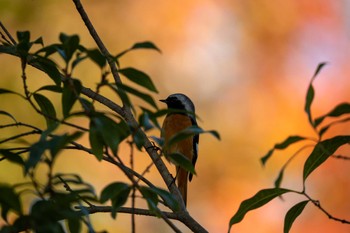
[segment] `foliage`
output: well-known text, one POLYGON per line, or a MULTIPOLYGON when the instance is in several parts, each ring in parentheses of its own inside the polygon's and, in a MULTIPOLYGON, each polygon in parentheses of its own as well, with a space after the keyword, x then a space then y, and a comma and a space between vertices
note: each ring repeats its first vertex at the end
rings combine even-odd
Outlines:
POLYGON ((278 143, 261 158, 262 165, 265 165, 276 150, 283 150, 296 143, 303 141, 311 141, 313 149, 304 163, 303 174, 303 191, 281 188, 284 172, 287 167, 294 158, 302 151, 309 146, 304 146, 297 150, 282 167, 276 179, 274 188, 261 190, 252 197, 242 202, 239 208, 230 221, 229 226, 229 232, 233 225, 243 220, 244 216, 250 211, 266 204, 275 198, 287 193, 292 193, 303 196, 305 200, 298 203, 289 209, 285 217, 284 224, 284 232, 288 233, 294 222, 310 201, 313 204, 323 212, 331 219, 343 223, 350 224, 349 220, 337 218, 332 215, 321 206, 320 202, 310 197, 307 192, 306 180, 317 168, 323 164, 330 158, 349 160, 349 156, 335 155, 335 153, 340 147, 350 143, 350 135, 337 135, 330 138, 324 139, 324 135, 330 128, 336 124, 346 123, 350 120, 349 116, 350 112, 350 103, 343 103, 339 104, 326 114, 316 118, 312 117, 311 107, 314 99, 315 93, 313 85, 314 80, 326 63, 320 63, 317 68, 311 80, 307 91, 305 105, 304 109, 307 115, 309 123, 316 133, 318 139, 314 139, 305 136, 293 135, 288 137, 280 143, 278 143), (325 118, 333 118, 332 122, 322 126, 322 123, 325 118))
MULTIPOLYGON (((146 133, 151 129, 160 130, 158 119, 170 111, 159 108, 151 95, 158 92, 151 78, 144 72, 132 67, 120 67, 119 59, 134 50, 145 49, 161 52, 154 43, 147 41, 137 43, 116 55, 110 55, 96 34, 92 35, 99 47, 90 49, 82 45, 78 35, 68 35, 63 33, 59 34, 59 42, 45 46, 42 37, 32 41, 30 31, 17 32, 17 39, 13 37, 0 22, 1 30, 0 53, 18 57, 20 61, 24 94, 1 88, 0 95, 18 95, 35 110, 38 118, 43 118, 46 124, 37 126, 26 122, 19 122, 14 114, 0 109, 0 117, 9 117, 14 123, 0 125, 0 129, 18 129, 22 131, 0 141, 0 162, 6 160, 19 166, 29 182, 11 185, 4 183, 0 184, 0 201, 1 217, 7 223, 0 231, 2 233, 32 230, 36 232, 64 232, 63 219, 69 232, 81 232, 83 224, 91 232, 95 232, 88 215, 97 212, 103 207, 96 205, 111 202, 110 214, 115 219, 119 211, 127 212, 133 216, 137 213, 163 218, 175 232, 179 230, 168 220, 171 218, 186 222, 189 228, 194 227, 200 231, 206 232, 193 218, 190 222, 185 219, 191 217, 185 209, 182 200, 170 174, 160 158, 161 150, 150 142, 146 133), (106 161, 118 167, 128 178, 129 182, 116 181, 106 185, 100 194, 96 194, 93 187, 78 174, 57 173, 54 169, 58 157, 65 151, 72 153, 79 150, 96 157, 96 162, 106 161), (75 70, 84 62, 93 62, 102 73, 94 91, 84 86, 83 79, 75 78, 75 70), (33 91, 26 81, 32 78, 26 73, 28 65, 44 72, 51 83, 33 91), (133 147, 149 154, 154 162, 141 173, 133 169, 133 147), (151 165, 156 166, 168 187, 168 190, 156 186, 144 176, 151 165), (130 166, 125 164, 120 155, 119 148, 122 143, 130 145, 130 166), (117 104, 100 94, 103 88, 111 88, 123 105, 117 104), (149 210, 136 209, 135 204, 136 193, 148 204, 149 210), (131 96, 139 98, 151 107, 151 110, 145 107, 137 109, 131 100, 131 96), (33 194, 31 207, 27 210, 23 206, 22 199, 29 194, 33 194), (61 103, 56 106, 48 96, 51 92, 57 94, 61 97, 61 103), (44 166, 49 170, 44 182, 38 179, 38 174, 44 166), (74 118, 87 119, 89 125, 79 125, 72 123, 74 118), (85 134, 89 139, 89 145, 83 145, 80 139, 85 134), (101 110, 97 102, 109 108, 110 111, 101 110), (129 199, 132 203, 130 208, 124 207, 129 199), (26 141, 29 136, 34 142, 26 141), (130 85, 124 83, 126 78, 130 85), (10 213, 16 217, 9 218, 10 213), (166 207, 170 212, 163 211, 166 207), (135 114, 140 111, 139 117, 135 114), (32 51, 39 46, 38 50, 32 51)), ((219 139, 218 132, 206 131, 195 126, 174 136, 174 143, 196 134, 210 133, 219 139)), ((93 27, 78 0, 74 2, 89 30, 93 27)), ((193 165, 180 159, 176 164, 195 174, 193 165)), ((155 138, 159 142, 163 140, 155 138)))

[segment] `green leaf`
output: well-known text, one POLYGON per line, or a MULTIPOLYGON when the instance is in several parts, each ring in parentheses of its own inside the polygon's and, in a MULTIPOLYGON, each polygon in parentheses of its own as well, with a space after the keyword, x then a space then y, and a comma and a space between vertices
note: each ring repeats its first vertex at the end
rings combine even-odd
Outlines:
POLYGON ((152 49, 158 51, 160 54, 161 52, 161 51, 154 43, 149 41, 144 41, 146 42, 140 42, 136 43, 130 48, 118 54, 114 57, 115 59, 116 60, 117 60, 122 56, 128 52, 137 49, 152 49))
POLYGON ((79 44, 80 40, 78 35, 72 35, 70 36, 63 33, 61 33, 59 37, 59 38, 62 43, 62 45, 63 51, 59 51, 60 54, 67 64, 70 61, 75 51, 79 48, 79 44))
POLYGON ((16 92, 9 90, 1 88, 0 89, 0 94, 14 94, 19 96, 23 98, 25 97, 20 94, 16 92))
POLYGON ((18 43, 16 45, 16 50, 18 55, 22 58, 26 58, 31 47, 30 38, 30 32, 28 31, 24 31, 22 32, 18 31, 17 34, 18 43))
POLYGON ((44 43, 42 37, 37 38, 35 41, 31 42, 34 44, 39 44, 43 46, 44 46, 44 43))
POLYGON ((118 87, 114 84, 112 84, 108 83, 107 85, 114 91, 115 91, 118 96, 119 96, 121 100, 124 105, 132 107, 131 101, 130 100, 124 89, 123 89, 120 87, 118 87))
POLYGON ((283 167, 280 171, 278 176, 276 180, 275 181, 274 186, 275 184, 275 188, 280 188, 280 185, 283 179, 284 172, 284 168, 283 167))
POLYGON ((114 182, 105 187, 101 192, 101 193, 100 201, 102 204, 111 199, 117 196, 124 190, 130 189, 130 187, 128 184, 120 182, 114 182))
POLYGON ((118 208, 124 205, 126 202, 128 198, 131 189, 129 185, 125 183, 120 182, 116 182, 110 184, 102 190, 101 195, 100 202, 104 204, 107 200, 111 200, 112 202, 112 217, 115 219, 118 208))
POLYGON ((285 217, 284 224, 284 233, 288 233, 290 230, 292 226, 292 225, 296 219, 302 212, 305 207, 309 201, 303 201, 293 206, 287 213, 285 217))
POLYGON ((330 156, 341 146, 350 142, 350 136, 346 135, 347 136, 336 136, 332 138, 322 141, 316 144, 316 145, 306 161, 304 165, 303 174, 303 180, 305 183, 305 181, 310 174, 318 167, 327 160, 329 156, 330 156))
POLYGON ((50 100, 41 94, 35 93, 33 95, 40 108, 41 112, 43 113, 46 120, 47 126, 49 128, 53 127, 57 125, 56 118, 56 112, 54 107, 50 100))
POLYGON ((68 80, 64 82, 64 85, 62 95, 62 106, 63 114, 64 118, 67 118, 74 104, 78 98, 82 89, 82 85, 80 81, 76 79, 68 79, 68 80))
POLYGON ((30 62, 30 64, 45 72, 55 83, 55 84, 59 86, 61 82, 61 75, 58 69, 57 70, 57 65, 51 60, 47 58, 39 56, 35 56, 30 62))
POLYGON ((14 188, 4 184, 0 184, 0 200, 1 212, 1 216, 6 222, 7 220, 7 215, 10 210, 12 210, 16 212, 17 214, 21 214, 22 212, 22 208, 20 199, 18 195, 14 190, 14 188))
POLYGON ((0 54, 3 53, 13 55, 17 55, 16 52, 16 46, 12 45, 0 45, 0 54))
POLYGON ((81 136, 82 134, 82 132, 76 132, 72 134, 65 134, 58 136, 59 135, 54 135, 48 142, 47 147, 50 151, 52 158, 55 158, 58 153, 69 143, 75 140, 81 136))
POLYGON ((149 95, 139 91, 131 87, 124 84, 118 84, 118 88, 120 88, 124 90, 124 91, 133 95, 140 98, 141 99, 148 103, 152 106, 157 109, 158 108, 153 98, 149 95))
POLYGON ((157 216, 159 217, 160 215, 160 211, 157 207, 158 203, 159 202, 157 193, 152 189, 148 187, 144 186, 143 186, 139 188, 139 189, 143 197, 147 202, 149 210, 157 216))
POLYGON ((243 201, 240 205, 239 209, 231 219, 229 225, 229 232, 233 225, 242 221, 244 217, 247 213, 248 212, 254 209, 256 209, 262 206, 271 201, 271 200, 288 192, 291 192, 291 190, 285 189, 275 188, 271 188, 273 189, 267 189, 261 190, 252 197, 248 199, 243 201))
POLYGON ((151 187, 152 190, 163 199, 165 203, 171 210, 175 211, 179 210, 179 204, 172 194, 167 191, 166 190, 155 187, 151 187))
POLYGON ((274 144, 276 145, 272 148, 274 149, 269 150, 267 154, 264 155, 261 159, 262 164, 265 165, 267 161, 272 155, 275 149, 279 149, 280 150, 285 149, 289 146, 295 143, 306 139, 305 137, 299 136, 295 135, 297 136, 290 136, 282 142, 280 143, 274 144))
POLYGON ((170 160, 174 165, 179 166, 182 168, 183 168, 191 173, 196 175, 195 169, 192 163, 186 156, 181 153, 169 153, 171 154, 166 154, 166 158, 170 160))
POLYGON ((348 103, 342 103, 338 105, 332 110, 328 113, 320 117, 315 119, 315 125, 316 127, 323 122, 323 120, 327 117, 338 117, 344 114, 349 114, 350 112, 350 104, 348 103))
POLYGON ((67 219, 68 223, 69 232, 72 233, 80 233, 81 231, 81 227, 82 225, 79 218, 69 218, 67 219))
POLYGON ((167 148, 176 143, 185 139, 193 136, 199 134, 208 133, 212 135, 219 140, 220 140, 220 136, 217 131, 213 130, 206 131, 197 126, 191 126, 183 130, 172 136, 166 144, 165 147, 167 148))
POLYGON ((107 62, 106 59, 100 51, 101 50, 95 49, 90 49, 92 50, 87 50, 87 54, 90 59, 94 62, 101 68, 105 66, 107 62))
POLYGON ((127 78, 131 81, 153 92, 158 93, 158 92, 151 79, 147 74, 139 70, 132 68, 129 67, 129 68, 120 69, 118 72, 125 76, 127 78))
POLYGON ((0 110, 0 115, 5 115, 13 119, 15 123, 17 123, 16 119, 9 113, 5 111, 0 110))
MULTIPOLYGON (((97 131, 95 136, 102 138, 100 139, 96 139, 100 142, 101 139, 104 144, 111 148, 112 152, 116 155, 118 148, 120 142, 130 135, 130 131, 127 125, 124 121, 121 120, 120 123, 117 123, 113 120, 104 115, 100 114, 98 114, 90 119, 94 123, 92 123, 95 128, 93 129, 97 131)), ((90 124, 90 135, 91 133, 91 122, 90 124)))
POLYGON ((29 43, 30 41, 30 32, 28 31, 18 31, 17 34, 17 38, 19 42, 24 42, 29 43))
POLYGON ((37 164, 40 160, 43 154, 48 147, 48 142, 44 140, 41 139, 41 140, 31 145, 28 159, 25 163, 25 174, 27 174, 29 170, 30 169, 36 166, 37 164))
POLYGON ((23 161, 22 157, 17 154, 5 149, 0 149, 0 154, 2 154, 7 160, 22 166, 24 165, 24 161, 23 161))
POLYGON ((54 85, 47 85, 43 86, 36 90, 35 92, 44 91, 42 90, 51 91, 57 93, 62 93, 62 88, 60 86, 54 85))
POLYGON ((149 41, 144 41, 146 42, 139 42, 134 44, 131 49, 152 49, 158 51, 160 54, 161 52, 161 51, 154 43, 149 41))
POLYGON ((306 98, 305 105, 304 109, 307 114, 308 118, 309 121, 312 126, 315 127, 315 124, 312 118, 311 110, 311 106, 314 98, 315 92, 312 84, 314 80, 321 70, 326 64, 327 63, 320 63, 317 68, 310 82, 307 93, 306 98))
POLYGON ((92 152, 99 161, 101 161, 103 157, 103 150, 104 142, 100 133, 100 131, 98 127, 95 123, 95 122, 91 120, 90 122, 89 131, 89 140, 92 152))

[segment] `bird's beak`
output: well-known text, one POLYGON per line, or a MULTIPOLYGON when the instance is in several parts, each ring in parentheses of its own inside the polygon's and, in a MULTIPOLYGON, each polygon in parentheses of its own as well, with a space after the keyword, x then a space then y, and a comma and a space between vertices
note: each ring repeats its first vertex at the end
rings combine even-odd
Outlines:
POLYGON ((166 103, 167 102, 166 99, 162 99, 158 101, 166 103))

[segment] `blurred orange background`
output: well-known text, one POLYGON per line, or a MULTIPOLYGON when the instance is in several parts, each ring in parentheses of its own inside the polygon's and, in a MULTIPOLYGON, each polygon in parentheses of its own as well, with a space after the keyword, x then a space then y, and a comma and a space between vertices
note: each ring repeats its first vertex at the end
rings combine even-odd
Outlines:
MULTIPOLYGON (((285 151, 277 151, 265 167, 261 166, 260 159, 275 143, 280 142, 290 135, 301 135, 315 137, 303 109, 307 87, 319 62, 329 62, 314 82, 316 95, 312 110, 314 116, 322 115, 339 103, 349 100, 350 48, 350 2, 344 1, 243 0, 229 1, 222 0, 162 1, 151 0, 135 1, 119 1, 115 0, 95 1, 82 1, 92 22, 111 53, 116 54, 138 42, 149 40, 153 42, 162 50, 162 55, 152 51, 139 50, 128 54, 120 60, 122 68, 131 66, 150 74, 160 93, 153 98, 160 99, 176 92, 186 93, 194 102, 200 119, 199 125, 205 129, 216 129, 223 139, 219 142, 209 135, 202 135, 200 139, 199 156, 196 169, 198 174, 190 184, 189 191, 188 209, 192 216, 210 232, 227 232, 229 220, 237 210, 242 201, 252 196, 261 189, 272 187, 279 170, 288 159, 302 144, 298 144, 285 151)), ((42 35, 46 45, 57 42, 59 33, 79 34, 82 44, 89 48, 96 47, 71 1, 45 0, 24 1, 16 0, 1 0, 0 5, 0 19, 14 36, 16 31, 30 30, 33 40, 42 35)), ((323 207, 336 217, 350 219, 350 195, 349 161, 330 159, 307 179, 307 191, 315 199, 320 200, 323 207)), ((96 187, 97 194, 110 182, 125 178, 116 168, 104 162, 99 163, 92 156, 71 151, 61 155, 56 164, 56 171, 82 174, 82 178, 96 187)), ((283 231, 284 216, 290 207, 304 199, 300 196, 289 194, 247 214, 243 221, 232 228, 232 232, 276 233, 283 231)), ((291 232, 350 232, 350 226, 330 220, 311 204, 309 204, 293 226, 291 232)), ((1 87, 22 92, 19 60, 2 54, 0 58, 1 87)), ((1 94, 0 109, 11 113, 20 121, 43 126, 44 120, 31 117, 30 107, 17 97, 1 94)), ((130 232, 130 216, 121 214, 114 220, 107 214, 97 214, 90 216, 96 231, 121 232, 130 232)), ((282 187, 301 190, 303 164, 310 150, 300 154, 287 168, 282 187)), ((73 76, 81 79, 85 86, 94 88, 100 76, 98 67, 86 61, 73 76)), ((138 216, 136 220, 137 232, 172 232, 160 219, 138 216)), ((22 173, 17 166, 6 162, 0 162, 0 182, 12 183, 22 180, 22 173)), ((29 86, 32 91, 50 81, 40 72, 28 67, 29 86)), ((135 162, 138 170, 142 171, 151 162, 145 153, 136 153, 135 162)), ((337 125, 326 136, 349 133, 349 126, 337 125)), ((146 177, 164 187, 154 168, 146 177)), ((128 162, 129 148, 124 145, 120 150, 121 156, 128 162)), ((6 117, 0 116, 1 125, 10 122, 6 117)), ((59 105, 61 100, 52 95, 53 102, 59 105)), ((145 106, 145 102, 135 99, 135 104, 145 106)), ((151 131, 150 135, 159 135, 158 131, 151 131)), ((12 133, 7 130, 0 138, 12 133)), ((117 98, 110 93, 105 92, 111 98, 117 98)), ((178 227, 187 232, 179 222, 178 227)), ((88 145, 85 137, 82 142, 88 145)))

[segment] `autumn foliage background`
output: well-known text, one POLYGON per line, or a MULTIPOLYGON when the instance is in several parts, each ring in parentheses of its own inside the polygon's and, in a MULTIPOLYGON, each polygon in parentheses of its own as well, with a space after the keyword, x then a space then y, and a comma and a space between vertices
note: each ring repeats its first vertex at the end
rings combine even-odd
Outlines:
MULTIPOLYGON (((190 183, 188 209, 199 222, 210 232, 226 232, 229 221, 241 202, 261 189, 272 187, 280 167, 296 151, 293 147, 275 155, 265 168, 261 167, 260 159, 274 144, 293 134, 314 136, 303 110, 307 85, 318 63, 325 61, 329 62, 314 83, 316 94, 312 110, 315 116, 325 114, 337 104, 349 100, 350 75, 350 3, 346 1, 300 1, 286 0, 273 2, 265 0, 226 1, 194 0, 165 1, 147 0, 139 1, 84 1, 85 7, 94 24, 110 51, 116 54, 136 42, 148 40, 153 42, 162 50, 162 54, 144 51, 129 54, 120 61, 123 67, 132 66, 141 69, 151 76, 159 91, 155 99, 161 99, 172 93, 179 92, 186 93, 195 102, 200 126, 206 129, 215 129, 220 132, 222 140, 218 142, 209 136, 201 136, 197 169, 198 176, 190 183)), ((85 28, 71 1, 45 0, 26 1, 14 0, 1 0, 0 5, 0 16, 2 21, 13 34, 18 30, 30 30, 34 38, 41 36, 47 44, 57 42, 60 31, 69 34, 79 34, 82 42, 87 47, 96 47, 85 28)), ((348 176, 349 163, 342 160, 330 159, 307 180, 308 189, 315 199, 319 199, 327 210, 337 217, 350 219, 350 181, 348 176)), ((78 173, 96 187, 97 194, 108 182, 124 178, 115 168, 105 163, 98 163, 94 157, 75 152, 63 154, 57 162, 56 170, 78 173)), ((300 199, 289 194, 284 197, 284 201, 277 199, 264 207, 248 214, 243 221, 233 227, 232 232, 282 232, 285 212, 300 199)), ((330 220, 316 208, 309 206, 295 222, 291 232, 348 232, 349 226, 330 220)), ((0 55, 1 80, 0 85, 13 90, 21 90, 20 63, 18 58, 0 55)), ((98 231, 105 229, 111 232, 127 232, 130 227, 130 216, 119 214, 116 222, 107 214, 93 215, 93 223, 98 231)), ((41 119, 32 119, 29 107, 16 97, 1 95, 0 108, 22 117, 17 121, 29 121, 34 124, 43 123, 41 119)), ((283 187, 302 188, 302 166, 309 151, 304 151, 286 171, 283 187)), ((75 76, 92 88, 98 81, 99 69, 87 63, 77 70, 75 76)), ((155 218, 137 217, 137 228, 143 232, 164 232, 167 227, 162 221, 155 218)), ((23 178, 21 170, 9 162, 0 172, 0 182, 17 182, 23 178)), ((43 74, 28 67, 29 84, 33 89, 43 85, 43 74)), ((135 158, 136 166, 142 167, 150 162, 148 156, 139 152, 135 158)), ((329 135, 349 132, 349 127, 341 125, 330 130, 329 135)), ((119 150, 127 158, 130 149, 126 146, 119 150)), ((158 177, 154 168, 148 176, 158 177)), ((157 184, 164 185, 160 179, 157 184)), ((145 104, 136 100, 136 104, 145 104)), ((7 118, 1 117, 3 123, 7 118)))

